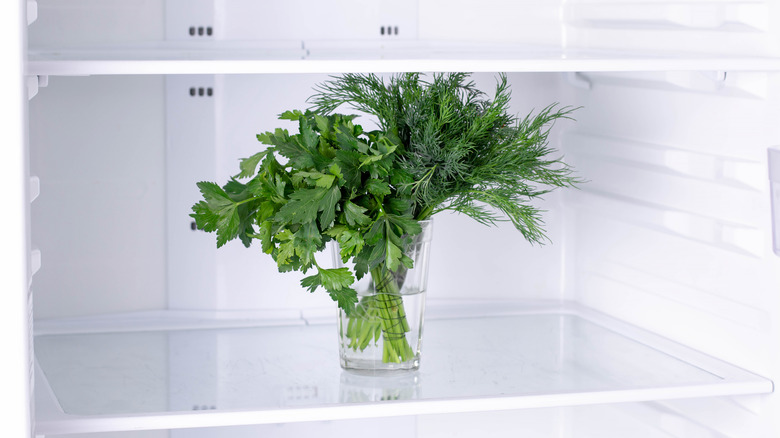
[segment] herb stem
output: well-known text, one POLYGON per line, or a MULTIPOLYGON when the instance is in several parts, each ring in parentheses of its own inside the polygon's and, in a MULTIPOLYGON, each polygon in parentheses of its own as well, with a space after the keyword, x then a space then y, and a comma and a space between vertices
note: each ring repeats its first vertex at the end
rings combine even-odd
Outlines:
POLYGON ((433 214, 434 206, 430 205, 425 208, 416 216, 416 220, 420 221, 428 219, 433 214))
POLYGON ((414 358, 414 353, 406 338, 406 334, 410 329, 407 319, 399 286, 392 271, 381 265, 371 271, 372 278, 375 286, 383 338, 383 362, 403 363, 414 358))
POLYGON ((377 342, 381 335, 382 341, 382 363, 403 363, 414 359, 415 353, 406 337, 410 329, 401 292, 401 287, 394 273, 383 263, 371 270, 370 274, 373 281, 375 294, 363 297, 354 314, 349 317, 346 334, 350 339, 349 348, 364 350, 371 341, 377 342))
POLYGON ((234 202, 236 206, 244 204, 252 201, 264 199, 260 197, 251 197, 253 198, 248 198, 241 201, 235 202, 234 202))

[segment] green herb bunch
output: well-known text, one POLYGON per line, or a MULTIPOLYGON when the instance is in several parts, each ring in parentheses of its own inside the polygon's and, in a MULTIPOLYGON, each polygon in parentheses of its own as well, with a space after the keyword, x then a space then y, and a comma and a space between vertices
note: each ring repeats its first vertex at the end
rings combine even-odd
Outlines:
POLYGON ((413 268, 413 261, 405 253, 421 230, 420 222, 445 209, 463 213, 486 225, 508 219, 531 243, 544 243, 541 214, 529 201, 555 188, 578 184, 569 167, 558 159, 551 159, 547 140, 550 127, 555 120, 568 117, 572 109, 550 106, 521 120, 509 114, 510 92, 505 75, 500 75, 493 99, 479 91, 466 73, 435 74, 427 78, 417 72, 391 76, 387 81, 373 74, 345 74, 320 84, 311 98, 311 110, 283 112, 280 119, 298 122, 298 134, 279 129, 256 136, 268 148, 240 162, 240 173, 222 186, 212 182, 197 183, 204 198, 192 207, 198 229, 216 233, 218 247, 235 238, 247 246, 258 239, 264 252, 272 256, 281 272, 317 270, 300 282, 311 292, 322 286, 350 319, 348 333, 350 348, 362 350, 382 336, 384 362, 407 362, 414 354, 403 334, 409 330, 401 296, 405 270, 413 268), (314 257, 330 240, 338 241, 342 262, 354 262, 354 268, 322 268, 314 257), (333 113, 343 104, 377 118, 379 130, 366 132, 354 122, 355 117, 333 113), (351 285, 369 273, 378 295, 359 299, 351 285))
POLYGON ((451 210, 468 215, 481 223, 491 225, 506 218, 532 243, 541 243, 545 239, 540 211, 528 202, 556 187, 573 186, 581 181, 572 176, 572 169, 559 159, 547 158, 553 151, 548 145, 548 131, 555 120, 568 118, 573 109, 548 106, 535 115, 529 115, 521 120, 509 113, 510 91, 505 74, 500 76, 492 100, 477 88, 467 73, 434 74, 430 81, 423 80, 420 73, 406 73, 391 77, 387 82, 375 75, 347 74, 321 84, 311 99, 316 113, 328 114, 343 104, 376 117, 383 131, 400 139, 400 168, 412 189, 414 203, 413 216, 419 221, 441 211, 451 210))
POLYGON ((411 260, 403 251, 413 236, 422 230, 413 217, 410 190, 393 190, 399 184, 398 175, 403 174, 397 154, 399 140, 380 131, 364 133, 361 126, 353 124, 354 116, 335 115, 327 116, 297 110, 284 112, 279 118, 298 122, 299 134, 291 135, 284 128, 258 135, 259 141, 270 146, 263 151, 241 161, 239 174, 222 187, 212 182, 197 183, 204 199, 193 206, 193 216, 199 229, 217 233, 217 247, 237 237, 248 248, 253 239, 260 240, 262 251, 272 256, 281 272, 317 270, 317 274, 302 278, 301 285, 313 292, 321 285, 346 313, 351 314, 357 301, 357 292, 349 286, 379 264, 394 272, 402 264, 411 269, 411 260), (347 268, 326 269, 317 264, 315 254, 324 249, 327 242, 334 239, 339 242, 342 261, 355 260, 355 274, 347 268), (285 157, 286 163, 282 165, 276 156, 285 157), (251 178, 246 184, 237 180, 251 178))

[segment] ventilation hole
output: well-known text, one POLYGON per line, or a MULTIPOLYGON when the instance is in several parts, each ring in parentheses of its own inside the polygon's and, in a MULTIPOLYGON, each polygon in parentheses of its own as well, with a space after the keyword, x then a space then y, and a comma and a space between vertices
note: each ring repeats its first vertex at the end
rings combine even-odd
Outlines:
POLYGON ((192 221, 190 225, 192 231, 193 229, 193 231, 197 230, 197 226, 195 221, 192 221))
POLYGON ((385 34, 385 27, 383 26, 381 26, 380 30, 380 34, 383 35, 385 34))
POLYGON ((395 26, 394 29, 394 34, 397 35, 398 35, 399 31, 398 26, 395 26))
POLYGON ((189 94, 194 97, 196 95, 196 91, 195 87, 191 87, 189 90, 189 94))
POLYGON ((190 36, 194 36, 196 31, 195 27, 193 26, 189 28, 189 34, 190 36))
POLYGON ((206 33, 208 36, 212 36, 213 32, 212 26, 211 28, 210 26, 206 28, 206 33))
POLYGON ((203 36, 204 34, 204 29, 201 25, 201 27, 198 27, 198 34, 199 36, 203 36))
POLYGON ((203 96, 205 92, 205 91, 203 87, 200 87, 198 90, 198 94, 199 96, 203 96))
POLYGON ((207 87, 207 96, 211 97, 213 94, 213 90, 210 86, 208 89, 207 87))

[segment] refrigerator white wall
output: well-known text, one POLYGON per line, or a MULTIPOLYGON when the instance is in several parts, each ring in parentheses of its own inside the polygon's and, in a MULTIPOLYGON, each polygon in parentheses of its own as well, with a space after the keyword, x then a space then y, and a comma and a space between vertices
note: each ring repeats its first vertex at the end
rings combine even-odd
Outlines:
POLYGON ((5 56, 4 66, 0 71, 0 98, 2 102, 3 126, 7 136, 0 166, 0 183, 9 190, 5 202, 7 211, 0 219, 0 226, 4 230, 0 245, 0 278, 3 282, 0 324, 2 347, 8 358, 0 382, 7 396, 3 397, 0 406, 7 423, 3 428, 10 434, 16 436, 29 436, 32 432, 32 399, 30 395, 32 389, 31 360, 31 313, 29 289, 31 276, 28 254, 30 254, 28 225, 29 179, 27 160, 27 140, 25 134, 26 112, 26 85, 23 78, 24 64, 24 25, 26 21, 26 12, 23 2, 17 2, 4 8, 0 23, 0 40, 8 42, 3 45, 5 56))
POLYGON ((36 276, 36 318, 48 318, 165 307, 166 249, 164 227, 165 192, 165 122, 164 81, 160 77, 140 76, 123 78, 101 77, 53 77, 47 86, 30 103, 30 140, 33 145, 47 145, 31 148, 30 171, 41 179, 41 194, 32 207, 33 240, 42 253, 43 268, 36 276))
MULTIPOLYGON (((768 170, 768 149, 780 141, 779 77, 778 73, 738 72, 717 78, 698 71, 648 74, 587 74, 590 89, 574 91, 586 108, 578 124, 565 135, 566 152, 572 163, 592 180, 580 190, 564 193, 568 219, 566 265, 569 269, 566 289, 577 301, 763 375, 776 375, 780 367, 780 351, 769 347, 780 334, 775 322, 780 315, 780 258, 773 252, 771 198, 768 170)), ((773 399, 742 399, 723 402, 745 408, 717 418, 700 409, 705 424, 718 424, 721 418, 742 418, 743 422, 762 422, 767 436, 776 426, 776 420, 769 414, 780 408, 773 399)))
MULTIPOLYGON (((311 86, 340 69, 377 68, 361 61, 402 60, 392 66, 487 70, 510 66, 514 109, 520 115, 553 102, 584 107, 575 113, 577 122, 558 123, 551 141, 589 182, 579 190, 554 192, 542 204, 552 245, 529 247, 511 227, 487 229, 456 215, 437 218, 429 298, 441 300, 560 300, 577 302, 771 379, 780 375, 780 259, 773 251, 767 148, 780 144, 780 72, 780 1, 714 2, 468 1, 283 2, 46 0, 37 2, 38 20, 29 27, 31 48, 55 61, 84 55, 66 49, 87 47, 86 56, 113 57, 147 59, 207 56, 278 60, 266 73, 291 67, 281 61, 337 60, 327 68, 299 69, 297 74, 201 74, 163 75, 141 63, 130 68, 141 75, 51 76, 29 105, 29 124, 10 144, 25 145, 24 132, 29 132, 30 173, 40 179, 40 197, 5 228, 32 232, 32 248, 40 249, 42 268, 35 278, 35 318, 41 325, 66 318, 95 318, 99 325, 116 313, 184 309, 223 318, 229 315, 270 319, 327 318, 333 307, 327 296, 300 291, 297 274, 277 274, 271 260, 236 243, 216 251, 212 236, 191 229, 188 209, 197 199, 196 180, 222 180, 235 173, 238 158, 250 155, 259 146, 253 135, 282 125, 274 116, 287 109, 303 108, 311 86)), ((780 433, 775 396, 753 395, 580 407, 354 420, 170 431, 172 437, 342 434, 363 428, 396 425, 418 436, 470 436, 477 433, 561 437, 772 437, 780 433)), ((1 172, 23 203, 27 198, 26 146, 19 146, 1 172)), ((26 361, 26 301, 6 306, 16 351, 26 361)), ((26 300, 28 285, 12 283, 27 266, 8 264, 2 278, 26 300)), ((166 431, 106 432, 105 437, 161 437, 166 431)), ((185 378, 185 361, 160 364, 172 376, 185 378)), ((226 357, 241 357, 215 340, 202 347, 226 357)), ((4 251, 33 255, 25 241, 15 241, 4 251)), ((480 87, 491 92, 493 73, 476 74, 480 87)), ((18 95, 21 75, 18 71, 3 83, 18 95)), ((243 72, 241 63, 217 65, 221 69, 243 72)), ((16 107, 20 126, 28 110, 16 107)), ((217 375, 225 371, 217 364, 208 364, 217 375)), ((577 357, 577 344, 564 347, 577 357)), ((20 425, 30 424, 22 411, 20 425)))

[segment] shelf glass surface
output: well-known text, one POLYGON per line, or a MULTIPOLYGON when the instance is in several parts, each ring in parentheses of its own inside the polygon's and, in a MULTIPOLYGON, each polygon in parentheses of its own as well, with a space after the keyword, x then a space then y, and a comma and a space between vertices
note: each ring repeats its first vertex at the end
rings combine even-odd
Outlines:
POLYGON ((417 372, 392 376, 363 376, 341 371, 338 362, 336 326, 328 324, 164 330, 38 335, 35 339, 36 358, 54 397, 64 413, 88 424, 82 430, 112 429, 107 426, 88 427, 89 417, 101 418, 131 416, 139 428, 177 427, 175 422, 158 421, 144 427, 142 418, 227 412, 254 413, 246 417, 207 417, 206 425, 253 424, 291 421, 280 413, 304 409, 306 416, 316 412, 318 419, 382 416, 599 403, 771 391, 771 382, 710 358, 683 359, 655 345, 650 345, 573 313, 542 312, 505 316, 435 318, 426 320, 421 367, 417 372), (360 406, 362 410, 349 410, 349 406, 360 406))

